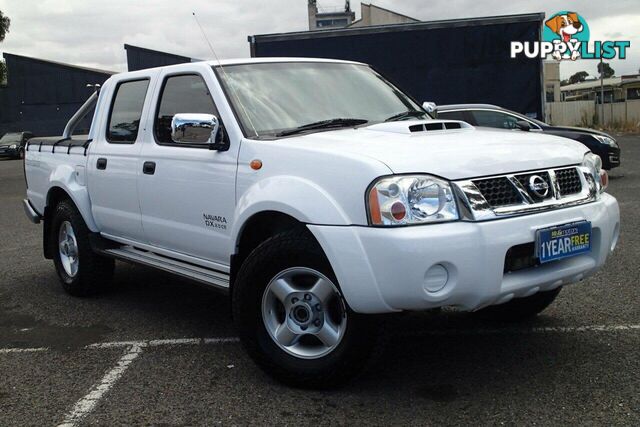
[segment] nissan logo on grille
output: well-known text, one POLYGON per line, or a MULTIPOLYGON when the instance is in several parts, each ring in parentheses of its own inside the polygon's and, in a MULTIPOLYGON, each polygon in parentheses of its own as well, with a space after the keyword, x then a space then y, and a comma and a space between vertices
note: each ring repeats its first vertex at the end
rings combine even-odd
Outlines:
POLYGON ((529 188, 532 193, 537 196, 541 198, 545 198, 549 193, 549 185, 541 176, 537 175, 532 175, 529 179, 529 188))

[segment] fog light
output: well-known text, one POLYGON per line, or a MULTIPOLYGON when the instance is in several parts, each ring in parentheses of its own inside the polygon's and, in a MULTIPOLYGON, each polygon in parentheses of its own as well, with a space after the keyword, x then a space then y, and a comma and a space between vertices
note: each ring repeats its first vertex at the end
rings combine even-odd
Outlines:
POLYGON ((447 283, 449 278, 449 274, 446 268, 439 264, 435 264, 426 271, 425 276, 423 287, 424 287, 425 291, 432 293, 438 292, 444 288, 447 283))

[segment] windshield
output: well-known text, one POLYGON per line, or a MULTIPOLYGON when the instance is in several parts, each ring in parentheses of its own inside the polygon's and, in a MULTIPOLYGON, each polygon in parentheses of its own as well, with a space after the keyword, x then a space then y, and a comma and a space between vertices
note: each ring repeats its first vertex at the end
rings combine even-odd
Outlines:
POLYGON ((20 142, 21 140, 21 134, 19 133, 8 133, 1 137, 0 139, 0 143, 13 142, 20 142))
POLYGON ((301 62, 260 63, 225 66, 219 73, 228 96, 247 136, 254 137, 292 134, 292 130, 299 129, 308 132, 320 129, 351 126, 381 122, 388 119, 429 118, 427 114, 412 100, 367 66, 343 63, 301 62), (329 122, 329 126, 312 126, 325 121, 329 122), (408 111, 414 114, 399 115, 408 111))

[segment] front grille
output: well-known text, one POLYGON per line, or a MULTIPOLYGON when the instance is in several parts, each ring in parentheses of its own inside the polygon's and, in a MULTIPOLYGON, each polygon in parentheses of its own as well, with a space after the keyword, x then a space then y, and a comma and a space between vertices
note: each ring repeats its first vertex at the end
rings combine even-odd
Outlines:
POLYGON ((534 202, 538 202, 552 197, 553 193, 551 180, 548 172, 535 172, 537 173, 532 173, 520 175, 516 175, 515 177, 526 191, 528 195, 532 198, 534 202), (541 177, 548 185, 548 190, 546 196, 541 196, 533 192, 530 188, 530 181, 531 177, 536 175, 541 177))
MULTIPOLYGON (((474 180, 472 182, 491 208, 497 208, 530 203, 537 204, 554 198, 555 192, 550 171, 538 171, 529 173, 474 180), (548 185, 548 191, 535 191, 531 188, 530 181, 532 176, 539 176, 548 185), (516 188, 518 182, 521 189, 516 188)), ((560 198, 567 196, 579 194, 582 190, 582 184, 577 167, 554 170, 560 198)))
POLYGON ((580 166, 574 166, 489 177, 453 181, 455 189, 459 196, 462 207, 460 211, 461 217, 473 221, 483 221, 580 205, 597 200, 596 182, 590 171, 580 166))
POLYGON ((580 193, 582 189, 582 184, 578 172, 575 168, 570 168, 566 169, 560 169, 555 171, 556 177, 560 191, 561 195, 568 195, 580 193))
POLYGON ((507 206, 521 203, 522 199, 517 190, 506 177, 502 177, 498 178, 494 178, 477 180, 472 181, 476 186, 484 198, 486 199, 490 206, 495 207, 507 206))

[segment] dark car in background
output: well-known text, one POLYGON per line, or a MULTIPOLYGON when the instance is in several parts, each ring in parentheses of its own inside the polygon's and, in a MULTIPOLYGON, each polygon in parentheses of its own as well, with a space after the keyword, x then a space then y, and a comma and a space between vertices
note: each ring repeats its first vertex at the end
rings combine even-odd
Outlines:
POLYGON ((23 132, 13 132, 7 133, 0 138, 0 158, 7 157, 16 159, 20 159, 24 158, 24 152, 26 141, 34 136, 31 132, 25 131, 23 132))
POLYGON ((475 126, 499 128, 527 131, 539 131, 579 141, 586 146, 595 154, 600 155, 605 169, 610 170, 620 165, 620 149, 615 139, 606 133, 586 128, 562 126, 553 126, 518 113, 491 104, 459 104, 457 105, 440 105, 435 108, 435 112, 440 119, 462 120, 475 126))

